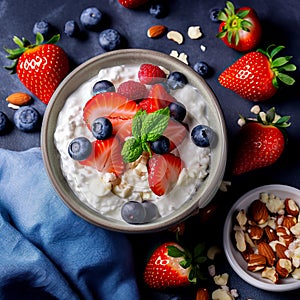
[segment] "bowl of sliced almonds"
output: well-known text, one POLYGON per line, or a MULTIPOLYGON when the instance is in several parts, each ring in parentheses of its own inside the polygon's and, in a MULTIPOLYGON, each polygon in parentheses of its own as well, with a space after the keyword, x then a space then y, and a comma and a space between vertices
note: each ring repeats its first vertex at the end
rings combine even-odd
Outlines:
POLYGON ((250 191, 237 200, 230 210, 226 219, 224 229, 223 242, 226 256, 230 264, 236 273, 243 279, 250 284, 260 289, 279 292, 292 290, 300 288, 300 216, 299 212, 300 202, 300 190, 290 186, 277 185, 267 185, 259 187, 250 191))

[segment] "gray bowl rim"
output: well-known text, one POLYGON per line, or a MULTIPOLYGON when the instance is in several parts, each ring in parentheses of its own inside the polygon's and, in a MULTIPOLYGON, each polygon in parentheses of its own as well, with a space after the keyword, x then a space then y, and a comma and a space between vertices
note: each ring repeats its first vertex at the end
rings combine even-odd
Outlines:
POLYGON ((227 153, 227 135, 225 122, 221 108, 215 94, 203 78, 199 75, 189 66, 167 54, 152 50, 138 49, 122 49, 101 54, 91 58, 81 64, 68 74, 58 87, 52 96, 48 104, 44 114, 41 132, 41 150, 46 172, 54 188, 64 203, 76 214, 87 221, 95 225, 114 231, 128 233, 148 233, 161 231, 169 228, 185 220, 196 213, 201 208, 206 206, 213 198, 217 192, 222 182, 226 167, 227 153), (218 124, 218 144, 212 151, 212 160, 209 172, 213 171, 214 175, 210 174, 203 183, 194 199, 182 205, 180 209, 165 217, 160 218, 156 221, 150 223, 135 225, 119 222, 115 222, 108 218, 100 216, 98 212, 82 202, 75 195, 69 186, 61 171, 59 154, 55 146, 53 137, 57 118, 60 110, 63 106, 67 97, 79 87, 83 82, 97 74, 100 68, 123 64, 128 64, 147 63, 145 62, 162 66, 171 71, 178 71, 182 72, 187 76, 189 83, 196 87, 204 93, 207 100, 208 112, 212 108, 211 112, 215 120, 218 124), (76 80, 80 80, 79 84, 76 80))

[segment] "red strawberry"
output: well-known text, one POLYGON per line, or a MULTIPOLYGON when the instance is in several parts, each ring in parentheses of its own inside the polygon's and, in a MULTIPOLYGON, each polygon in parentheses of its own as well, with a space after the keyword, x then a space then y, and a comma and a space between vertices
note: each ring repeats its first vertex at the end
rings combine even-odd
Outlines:
POLYGON ((246 54, 239 59, 232 65, 225 70, 218 78, 220 84, 227 88, 232 90, 244 98, 253 101, 263 101, 268 99, 275 95, 279 87, 279 83, 278 80, 288 85, 294 84, 295 80, 283 72, 288 71, 292 71, 296 70, 296 66, 289 63, 291 56, 287 56, 274 59, 274 57, 278 52, 284 48, 282 45, 274 48, 274 44, 265 51, 259 50, 255 52, 250 52, 246 54))
POLYGON ((67 55, 60 46, 54 45, 59 39, 59 35, 54 36, 52 39, 45 43, 42 35, 39 32, 36 36, 36 43, 32 44, 24 38, 22 40, 14 36, 14 42, 20 47, 12 50, 10 49, 5 49, 9 54, 8 58, 14 60, 14 64, 10 67, 5 68, 9 70, 13 73, 17 73, 20 80, 25 86, 43 102, 47 104, 60 82, 62 81, 69 71, 69 63, 67 55))
POLYGON ((158 83, 151 86, 150 91, 149 89, 148 97, 140 102, 139 107, 147 111, 147 113, 150 113, 167 106, 171 103, 169 102, 175 102, 176 100, 175 98, 168 93, 163 85, 158 83))
POLYGON ((136 8, 148 2, 150 0, 118 0, 121 5, 127 8, 136 8))
POLYGON ((157 99, 151 98, 147 98, 143 100, 139 103, 139 108, 144 110, 148 113, 151 113, 156 111, 164 107, 162 106, 161 102, 157 99))
POLYGON ((90 166, 96 168, 99 172, 103 172, 114 173, 118 176, 122 174, 124 170, 125 165, 121 155, 121 146, 120 142, 117 137, 113 137, 103 140, 97 140, 92 143, 92 152, 90 156, 86 160, 80 161, 81 164, 90 166))
POLYGON ((156 154, 151 157, 148 162, 148 179, 149 185, 151 189, 156 195, 161 196, 165 194, 170 190, 174 183, 176 183, 179 175, 181 171, 184 166, 184 162, 178 157, 172 154, 168 153, 163 155, 156 154))
POLYGON ((138 110, 138 107, 135 101, 129 101, 126 97, 122 96, 117 93, 113 92, 109 92, 105 93, 101 93, 94 96, 87 102, 83 110, 83 117, 89 129, 90 128, 94 120, 99 117, 107 117, 112 122, 113 128, 113 134, 116 134, 123 124, 123 123, 128 121, 132 119, 135 114, 138 110))
POLYGON ((275 119, 275 109, 273 108, 267 112, 265 121, 258 115, 257 121, 245 119, 246 123, 241 129, 239 133, 236 154, 233 163, 233 174, 238 175, 249 171, 268 166, 276 162, 284 151, 285 145, 285 138, 283 133, 283 129, 291 125, 287 122, 290 117, 282 117, 276 120, 275 119))
POLYGON ((217 37, 221 38, 225 44, 229 47, 234 49, 238 51, 245 52, 255 49, 258 45, 261 39, 262 33, 262 28, 260 22, 254 9, 250 7, 242 7, 236 10, 231 1, 226 1, 227 5, 226 9, 219 14, 218 19, 222 21, 219 27, 219 33, 217 37))
POLYGON ((150 84, 154 84, 160 82, 162 82, 166 77, 166 75, 164 71, 157 66, 152 64, 142 64, 138 72, 138 77, 141 83, 149 85, 150 84))
POLYGON ((130 80, 120 84, 117 90, 118 93, 131 100, 133 100, 137 101, 142 99, 146 97, 148 91, 147 90, 144 84, 131 80, 130 80))
POLYGON ((203 255, 205 251, 204 244, 200 243, 195 248, 192 256, 191 252, 183 248, 177 242, 166 242, 156 248, 147 263, 144 273, 144 282, 151 288, 159 289, 168 288, 176 288, 190 285, 192 283, 196 283, 204 274, 200 265, 206 262, 207 257, 203 255))
POLYGON ((179 146, 184 140, 187 136, 189 131, 188 130, 185 125, 171 118, 170 117, 168 125, 163 134, 165 136, 170 140, 170 151, 171 151, 179 146))

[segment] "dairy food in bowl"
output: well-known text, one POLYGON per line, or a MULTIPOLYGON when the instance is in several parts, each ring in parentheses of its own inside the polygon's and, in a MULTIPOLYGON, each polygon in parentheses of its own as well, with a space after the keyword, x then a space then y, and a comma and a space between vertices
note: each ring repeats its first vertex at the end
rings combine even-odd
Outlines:
MULTIPOLYGON (((195 209, 208 203, 205 199, 193 199, 199 195, 199 190, 205 189, 205 184, 211 175, 211 170, 215 172, 213 165, 214 151, 222 143, 223 136, 219 137, 219 124, 215 122, 214 117, 210 120, 211 110, 211 103, 207 101, 207 95, 201 91, 190 82, 181 89, 171 91, 172 97, 184 104, 187 110, 187 115, 184 121, 188 126, 190 130, 198 124, 207 125, 213 129, 216 138, 212 147, 198 147, 191 141, 190 132, 179 146, 173 152, 184 161, 184 166, 175 185, 165 195, 159 196, 154 193, 149 186, 147 178, 147 158, 142 156, 137 162, 128 164, 125 170, 119 177, 112 173, 100 172, 92 166, 87 166, 72 159, 68 152, 68 146, 75 137, 83 136, 92 141, 95 140, 83 117, 83 110, 87 102, 93 97, 92 88, 97 81, 104 79, 113 82, 116 88, 123 82, 130 80, 138 81, 137 74, 141 62, 123 63, 111 66, 100 67, 93 76, 83 81, 65 98, 60 110, 57 114, 55 127, 52 128, 54 137, 54 146, 59 154, 62 174, 71 189, 75 194, 77 203, 82 202, 94 216, 99 215, 104 217, 106 222, 112 221, 122 229, 132 225, 128 224, 122 219, 120 211, 125 202, 132 201, 142 202, 144 200, 154 203, 158 207, 159 217, 154 219, 152 224, 133 225, 142 229, 149 226, 150 230, 163 220, 169 220, 169 225, 181 219, 180 211, 186 207, 192 212, 191 206, 195 209)), ((223 175, 222 171, 208 197, 211 198, 216 191, 223 175)), ((226 154, 226 148, 222 148, 220 154, 226 154)), ((222 169, 224 169, 224 162, 221 161, 222 169)), ((162 67, 169 71, 167 66, 162 67)))

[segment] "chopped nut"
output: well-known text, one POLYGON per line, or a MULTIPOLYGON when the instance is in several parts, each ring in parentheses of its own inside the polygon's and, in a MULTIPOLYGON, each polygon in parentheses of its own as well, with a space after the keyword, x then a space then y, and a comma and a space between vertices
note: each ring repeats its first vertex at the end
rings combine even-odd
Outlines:
POLYGON ((247 269, 250 271, 255 272, 261 270, 265 268, 267 262, 265 257, 263 255, 257 254, 250 254, 247 269))
POLYGON ((297 217, 299 213, 299 208, 297 204, 293 199, 287 198, 285 201, 285 208, 288 214, 293 215, 291 216, 297 217))
POLYGON ((173 41, 177 43, 178 44, 182 44, 183 42, 183 36, 180 32, 172 30, 173 31, 169 31, 167 34, 167 37, 168 39, 173 41))
MULTIPOLYGON (((282 226, 284 226, 288 228, 289 229, 290 229, 296 225, 297 221, 296 217, 295 217, 291 215, 286 215, 288 216, 284 216, 282 222, 282 226)), ((294 232, 292 233, 296 235, 294 232)), ((295 229, 297 230, 296 227, 295 229)), ((300 229, 300 227, 299 228, 300 231, 300 229)), ((300 223, 299 225, 300 226, 300 223)))
POLYGON ((260 106, 258 105, 254 105, 251 109, 250 111, 255 114, 258 114, 260 111, 260 106))
POLYGON ((218 289, 214 291, 213 290, 212 296, 212 300, 234 300, 234 297, 229 293, 231 292, 229 292, 224 289, 220 288, 221 289, 218 289))
POLYGON ((226 273, 221 274, 223 275, 217 275, 213 277, 215 278, 213 278, 216 285, 222 286, 226 286, 228 281, 229 275, 226 273))
POLYGON ((245 235, 243 231, 241 230, 237 230, 235 233, 236 246, 237 248, 240 252, 244 252, 246 249, 245 235))
POLYGON ((245 228, 244 227, 246 224, 248 220, 246 213, 244 209, 243 209, 239 211, 236 217, 236 219, 241 228, 245 228))
POLYGON ((254 226, 250 226, 248 230, 249 235, 252 240, 260 240, 262 238, 264 231, 265 230, 260 227, 255 225, 254 226))
POLYGON ((188 34, 189 38, 194 39, 199 39, 202 35, 202 33, 200 29, 200 26, 190 26, 188 29, 188 34))
POLYGON ((291 273, 292 277, 298 280, 300 280, 300 269, 298 268, 296 269, 291 273))
POLYGON ((147 36, 150 38, 156 38, 160 37, 165 33, 167 29, 166 26, 162 25, 155 25, 151 27, 147 30, 147 36))
POLYGON ((208 249, 207 253, 207 257, 211 260, 214 260, 216 256, 217 255, 221 253, 221 249, 217 246, 212 246, 208 249))
POLYGON ((278 274, 274 268, 270 267, 266 267, 262 272, 262 277, 265 278, 269 279, 270 280, 274 283, 277 283, 279 278, 278 274))
POLYGON ((265 232, 269 242, 276 240, 278 240, 278 237, 274 229, 269 226, 267 226, 264 228, 264 232, 265 232))
POLYGON ((288 276, 292 271, 292 264, 290 260, 288 259, 284 259, 280 258, 277 262, 276 267, 276 271, 278 272, 279 276, 283 278, 287 278, 288 276))

